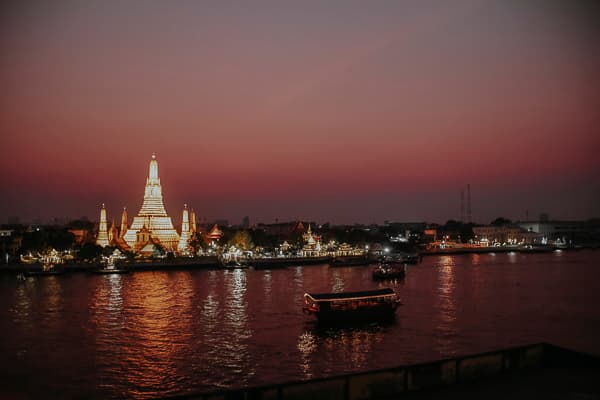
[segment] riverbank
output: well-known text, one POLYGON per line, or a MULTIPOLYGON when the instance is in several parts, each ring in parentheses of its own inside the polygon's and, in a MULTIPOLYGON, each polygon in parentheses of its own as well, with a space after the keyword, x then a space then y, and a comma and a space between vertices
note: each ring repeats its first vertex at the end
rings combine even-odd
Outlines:
MULTIPOLYGON (((217 268, 221 266, 216 256, 203 256, 201 257, 175 259, 139 261, 131 262, 121 262, 116 264, 116 267, 127 269, 131 271, 168 270, 183 270, 206 269, 217 268)), ((10 264, 4 264, 0 266, 0 272, 9 273, 19 273, 41 271, 43 267, 41 263, 31 264, 14 263, 10 264)), ((67 263, 58 265, 57 268, 63 269, 67 272, 91 272, 101 267, 100 263, 87 263, 82 262, 78 263, 67 263)))
POLYGON ((486 247, 462 247, 426 249, 419 252, 420 256, 443 255, 477 254, 502 253, 521 253, 525 254, 534 253, 550 253, 554 251, 569 251, 592 250, 597 250, 597 247, 566 247, 544 246, 523 247, 519 246, 504 246, 500 247, 492 246, 486 247))

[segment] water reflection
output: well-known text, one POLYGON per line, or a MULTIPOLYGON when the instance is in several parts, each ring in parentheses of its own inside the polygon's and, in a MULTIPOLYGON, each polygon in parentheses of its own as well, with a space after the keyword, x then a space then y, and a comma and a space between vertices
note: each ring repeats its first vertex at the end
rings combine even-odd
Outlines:
POLYGON ((31 279, 18 285, 15 292, 16 296, 15 306, 10 309, 14 322, 18 323, 23 324, 29 328, 32 328, 31 311, 32 304, 31 293, 33 282, 28 282, 34 279, 31 279))
MULTIPOLYGON (((355 327, 323 327, 316 325, 314 329, 302 332, 297 341, 297 347, 301 354, 301 366, 304 379, 313 377, 317 371, 313 371, 313 365, 322 365, 324 360, 330 367, 335 365, 342 366, 347 372, 360 370, 370 363, 374 347, 384 339, 384 332, 386 324, 372 324, 355 327)), ((328 372, 325 370, 318 373, 328 372)))
POLYGON ((345 287, 344 281, 343 277, 340 272, 339 269, 334 269, 332 274, 331 281, 332 292, 343 292, 345 287))
POLYGON ((299 266, 294 269, 294 282, 295 286, 298 291, 301 291, 303 287, 303 267, 299 266))
POLYGON ((227 296, 227 300, 224 304, 224 326, 220 330, 227 338, 226 342, 221 341, 221 348, 212 349, 215 353, 216 357, 229 372, 231 376, 224 378, 228 380, 233 376, 245 383, 255 373, 254 368, 251 364, 248 349, 248 339, 252 337, 253 332, 248 326, 248 315, 246 295, 247 285, 247 276, 244 270, 237 269, 225 274, 225 285, 227 296))
POLYGON ((306 331, 301 334, 298 339, 297 347, 300 352, 301 356, 301 366, 303 378, 308 379, 313 378, 313 373, 311 370, 311 354, 317 350, 317 340, 315 336, 312 332, 306 331))
POLYGON ((191 344, 192 300, 192 283, 188 273, 183 272, 174 274, 137 273, 129 276, 113 275, 101 276, 92 297, 92 308, 98 357, 97 364, 102 366, 99 387, 112 390, 116 386, 125 386, 130 388, 130 394, 136 397, 152 396, 157 393, 176 393, 178 389, 175 383, 181 374, 180 367, 188 353, 188 348, 191 344), (117 361, 108 355, 120 354, 117 361), (123 279, 127 279, 127 285, 124 290, 123 279))
POLYGON ((441 256, 439 262, 437 281, 437 298, 438 322, 436 328, 436 338, 440 353, 446 355, 450 355, 455 354, 455 346, 454 341, 457 333, 456 326, 455 279, 455 257, 447 256, 441 256))

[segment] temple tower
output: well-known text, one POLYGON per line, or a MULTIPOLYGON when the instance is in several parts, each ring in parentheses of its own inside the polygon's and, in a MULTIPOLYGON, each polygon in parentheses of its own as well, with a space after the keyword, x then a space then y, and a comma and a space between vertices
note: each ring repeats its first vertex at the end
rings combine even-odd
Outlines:
POLYGON ((97 245, 104 247, 108 246, 109 244, 107 228, 107 216, 105 206, 103 202, 100 213, 100 217, 99 230, 96 242, 97 245))
POLYGON ((182 223, 181 234, 178 246, 178 250, 183 253, 187 251, 189 246, 188 244, 190 237, 189 215, 188 214, 187 205, 185 203, 182 218, 182 223))
POLYGON ((127 223, 128 218, 127 217, 126 207, 123 207, 123 210, 121 219, 120 232, 119 237, 122 238, 124 237, 126 233, 128 228, 127 223))
POLYGON ((190 215, 190 235, 194 235, 197 231, 196 222, 196 215, 194 209, 192 209, 190 215))
POLYGON ((119 237, 119 232, 116 226, 113 217, 111 226, 108 230, 108 238, 109 244, 114 245, 118 239, 119 237))
POLYGON ((149 166, 149 171, 145 187, 143 203, 139 213, 134 219, 130 227, 125 234, 123 238, 130 247, 134 248, 136 241, 136 233, 146 225, 146 229, 150 232, 153 238, 159 241, 162 246, 168 251, 175 251, 179 242, 179 235, 174 228, 171 219, 168 215, 163 204, 162 189, 158 173, 158 163, 156 159, 156 155, 152 154, 149 166))

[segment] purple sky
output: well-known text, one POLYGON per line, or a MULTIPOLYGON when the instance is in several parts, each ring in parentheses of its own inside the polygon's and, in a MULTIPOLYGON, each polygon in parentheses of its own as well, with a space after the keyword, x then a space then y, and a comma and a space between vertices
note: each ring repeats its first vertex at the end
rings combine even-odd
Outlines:
POLYGON ((460 189, 471 183, 473 220, 486 223, 499 215, 514 219, 536 218, 542 211, 557 219, 582 219, 600 215, 600 29, 600 3, 592 1, 270 1, 266 2, 184 1, 4 1, 0 6, 0 170, 0 223, 15 214, 25 221, 34 218, 97 216, 102 201, 116 217, 124 205, 132 215, 140 209, 150 155, 156 151, 167 210, 178 223, 184 202, 195 208, 201 219, 225 218, 238 223, 245 214, 254 222, 299 219, 338 223, 424 220, 438 222, 460 217, 460 189))

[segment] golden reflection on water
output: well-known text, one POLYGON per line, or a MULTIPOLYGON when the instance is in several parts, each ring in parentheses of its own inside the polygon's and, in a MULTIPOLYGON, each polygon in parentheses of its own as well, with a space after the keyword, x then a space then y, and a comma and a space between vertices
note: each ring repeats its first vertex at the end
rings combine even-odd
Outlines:
POLYGON ((255 374, 255 370, 250 364, 249 360, 250 356, 248 349, 248 339, 252 338, 253 332, 248 326, 248 308, 246 296, 247 286, 247 279, 246 272, 240 269, 236 269, 225 275, 225 286, 227 294, 227 301, 224 305, 225 311, 225 325, 222 331, 226 332, 229 340, 223 344, 223 348, 216 350, 227 356, 223 360, 226 367, 230 369, 232 373, 244 376, 246 379, 255 374))
POLYGON ((331 283, 332 291, 337 293, 338 292, 343 292, 345 287, 343 277, 340 272, 339 269, 334 269, 331 280, 331 283))
POLYGON ((456 334, 456 321, 455 276, 455 257, 443 256, 439 260, 437 286, 437 305, 439 320, 436 329, 436 335, 440 352, 443 354, 452 354, 455 347, 454 342, 456 334))
POLYGON ((32 328, 31 312, 32 304, 31 293, 33 283, 27 281, 17 286, 16 295, 16 300, 14 308, 10 311, 13 311, 13 318, 14 322, 25 324, 28 328, 32 328))
POLYGON ((303 276, 303 267, 299 266, 295 268, 294 273, 294 282, 297 290, 302 290, 304 277, 303 276))
POLYGON ((300 352, 301 358, 301 367, 303 376, 305 379, 309 379, 313 377, 313 373, 311 369, 311 354, 317 350, 317 339, 313 333, 308 331, 304 331, 299 337, 298 340, 297 347, 300 352))
POLYGON ((178 368, 184 361, 191 343, 191 322, 192 314, 191 303, 193 291, 191 279, 187 272, 179 272, 174 274, 158 273, 139 273, 128 275, 107 275, 100 277, 104 280, 97 285, 92 300, 92 308, 94 315, 95 334, 99 358, 98 363, 106 367, 102 370, 114 381, 125 382, 134 397, 145 397, 160 390, 164 394, 178 389, 166 387, 161 382, 175 382, 177 377, 181 375, 178 368), (102 355, 120 353, 119 361, 103 357, 102 355), (122 284, 122 279, 128 279, 127 285, 122 284), (114 349, 115 343, 119 343, 119 349, 114 349))

